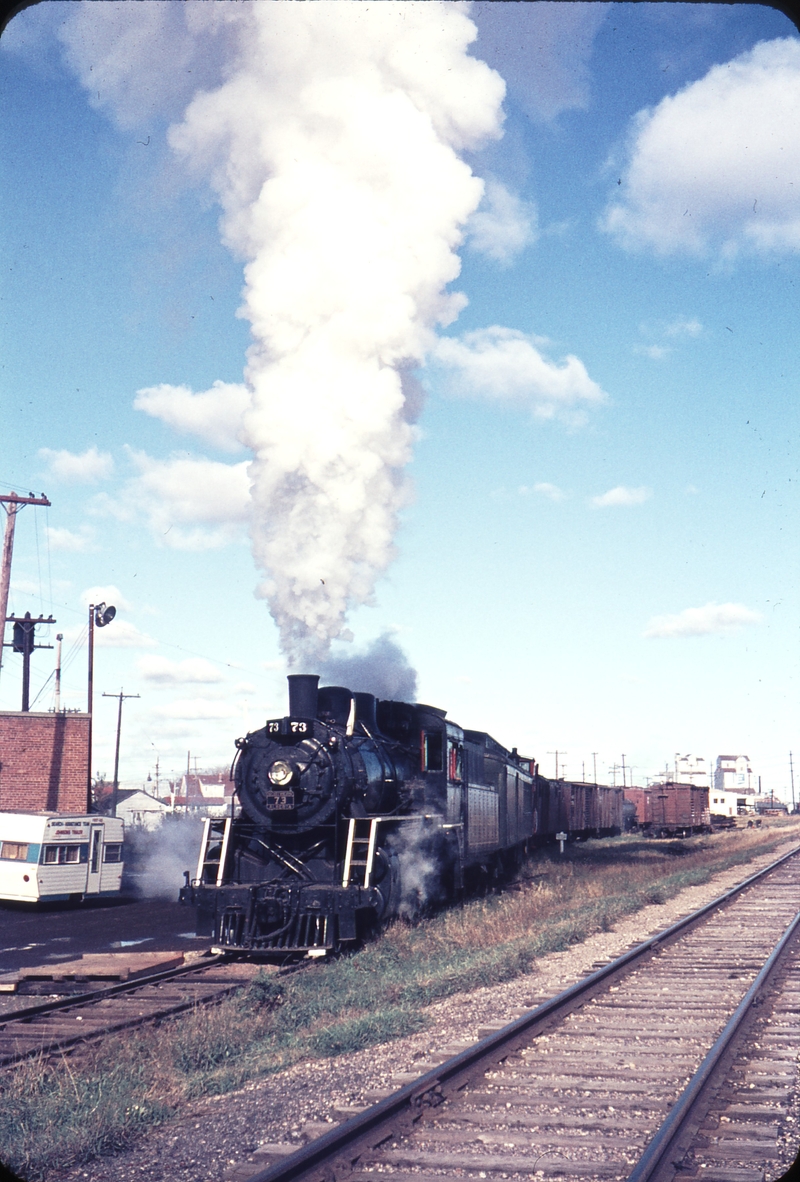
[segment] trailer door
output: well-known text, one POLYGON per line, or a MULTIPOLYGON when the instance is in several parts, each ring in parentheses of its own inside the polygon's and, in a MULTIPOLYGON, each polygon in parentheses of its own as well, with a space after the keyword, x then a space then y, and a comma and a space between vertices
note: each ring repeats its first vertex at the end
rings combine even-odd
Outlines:
POLYGON ((92 824, 90 833, 86 895, 100 894, 100 882, 103 854, 103 836, 104 830, 102 821, 92 824))

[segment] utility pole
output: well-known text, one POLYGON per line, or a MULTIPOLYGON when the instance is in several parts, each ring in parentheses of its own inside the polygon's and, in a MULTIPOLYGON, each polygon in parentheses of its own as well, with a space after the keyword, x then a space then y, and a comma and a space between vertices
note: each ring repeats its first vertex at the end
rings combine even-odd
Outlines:
POLYGON ((568 753, 558 750, 553 751, 549 751, 548 754, 554 754, 555 758, 555 779, 557 780, 559 777, 559 768, 558 759, 559 755, 565 755, 568 753))
POLYGON ((55 690, 54 713, 59 713, 61 709, 61 684, 62 648, 63 634, 59 633, 56 637, 57 644, 56 649, 55 690))
POLYGON ((597 775, 596 760, 598 752, 592 752, 593 760, 593 768, 594 784, 597 785, 597 775))
MULTIPOLYGON (((14 535, 17 514, 26 504, 41 505, 49 507, 51 503, 44 494, 37 498, 32 492, 26 497, 19 496, 13 491, 8 495, 0 495, 0 501, 6 513, 6 519, 2 555, 2 561, 0 565, 0 621, 3 634, 0 638, 0 642, 4 641, 4 630, 7 617, 14 535)), ((2 643, 0 643, 0 667, 2 664, 2 643)))
POLYGON ((792 751, 789 752, 790 772, 792 801, 792 812, 794 815, 795 809, 795 798, 794 777, 793 772, 792 751))
POLYGON ((113 787, 112 792, 112 816, 116 817, 119 778, 118 777, 122 710, 123 700, 133 698, 139 698, 140 694, 130 695, 125 695, 121 690, 118 695, 103 693, 103 697, 109 697, 118 698, 119 703, 116 736, 114 771, 113 787))
POLYGON ((621 767, 623 778, 623 790, 626 786, 626 776, 625 753, 622 753, 622 763, 621 767))

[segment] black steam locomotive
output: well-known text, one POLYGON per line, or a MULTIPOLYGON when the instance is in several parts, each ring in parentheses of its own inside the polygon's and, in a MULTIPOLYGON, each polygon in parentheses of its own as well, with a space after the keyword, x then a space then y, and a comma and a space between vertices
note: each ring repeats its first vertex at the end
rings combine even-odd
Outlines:
POLYGON ((238 740, 234 784, 242 807, 239 815, 206 822, 196 877, 181 890, 181 901, 197 906, 197 934, 210 936, 217 946, 273 960, 299 955, 319 956, 354 941, 381 922, 432 903, 457 899, 472 883, 498 880, 513 870, 533 845, 553 840, 557 833, 579 838, 621 832, 623 789, 541 778, 534 761, 508 751, 486 733, 461 729, 436 707, 383 700, 338 686, 318 688, 318 676, 289 676, 289 714, 238 740))

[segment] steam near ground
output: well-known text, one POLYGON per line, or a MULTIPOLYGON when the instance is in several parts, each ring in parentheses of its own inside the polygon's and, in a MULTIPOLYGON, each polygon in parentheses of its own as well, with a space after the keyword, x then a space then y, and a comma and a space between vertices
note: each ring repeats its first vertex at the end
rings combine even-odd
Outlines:
POLYGON ((136 826, 125 829, 125 882, 139 897, 177 900, 179 890, 184 884, 184 871, 189 870, 191 878, 195 876, 203 826, 203 820, 195 816, 178 815, 165 817, 157 829, 149 830, 136 826))
POLYGON ((433 821, 421 820, 401 827, 389 840, 389 846, 398 857, 401 887, 401 895, 398 913, 402 918, 412 920, 418 917, 428 904, 436 903, 440 897, 441 865, 433 844, 441 835, 441 831, 433 821))
POLYGON ((384 633, 365 649, 348 654, 329 657, 319 665, 321 684, 333 684, 345 686, 353 691, 370 693, 381 699, 414 702, 417 694, 417 672, 409 663, 406 654, 388 634, 384 633))

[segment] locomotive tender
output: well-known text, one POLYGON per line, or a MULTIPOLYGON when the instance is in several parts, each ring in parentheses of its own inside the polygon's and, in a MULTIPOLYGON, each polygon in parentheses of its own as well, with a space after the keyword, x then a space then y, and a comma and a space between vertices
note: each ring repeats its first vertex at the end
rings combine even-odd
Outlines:
POLYGON ((564 832, 574 839, 621 832, 623 789, 542 778, 534 761, 504 748, 485 732, 465 730, 447 719, 445 711, 426 705, 382 700, 338 686, 318 687, 318 675, 290 675, 289 714, 238 740, 234 784, 242 807, 239 815, 206 822, 195 878, 180 891, 181 901, 197 906, 197 934, 210 936, 217 946, 272 960, 298 955, 319 956, 351 942, 382 921, 418 910, 421 904, 458 898, 470 883, 495 880, 512 871, 529 849, 564 832))

